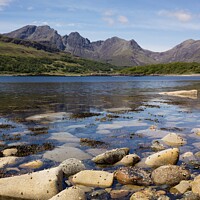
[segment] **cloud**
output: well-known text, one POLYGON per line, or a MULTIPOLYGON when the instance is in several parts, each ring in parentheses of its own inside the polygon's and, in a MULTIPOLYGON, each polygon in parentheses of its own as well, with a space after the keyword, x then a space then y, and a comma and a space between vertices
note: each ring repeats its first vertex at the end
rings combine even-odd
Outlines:
POLYGON ((118 17, 118 21, 122 24, 125 24, 129 22, 128 18, 125 16, 121 15, 118 17))
POLYGON ((9 5, 12 1, 13 0, 0 0, 0 10, 3 10, 4 7, 9 5))
POLYGON ((103 15, 106 16, 113 16, 114 15, 114 11, 112 10, 108 10, 104 12, 103 15))
POLYGON ((181 22, 187 22, 191 21, 193 17, 192 14, 186 11, 181 10, 177 11, 170 11, 162 10, 157 13, 161 16, 165 16, 167 17, 174 18, 181 22))
POLYGON ((34 10, 34 7, 30 6, 26 8, 28 9, 26 10, 30 11, 34 10))
POLYGON ((109 17, 104 17, 103 20, 107 23, 109 23, 107 24, 111 26, 114 25, 115 21, 113 18, 109 17))

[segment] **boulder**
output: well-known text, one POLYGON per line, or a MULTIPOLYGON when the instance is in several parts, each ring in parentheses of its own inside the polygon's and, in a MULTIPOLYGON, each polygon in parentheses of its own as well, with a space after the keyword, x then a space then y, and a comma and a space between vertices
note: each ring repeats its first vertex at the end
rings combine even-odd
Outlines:
POLYGON ((164 165, 166 166, 162 166, 156 169, 152 172, 152 178, 153 182, 157 185, 175 185, 179 183, 180 181, 189 179, 190 177, 190 172, 187 170, 179 166, 173 165, 164 165))
POLYGON ((156 153, 151 155, 145 159, 145 163, 147 166, 154 167, 158 167, 164 165, 171 164, 173 165, 177 163, 179 158, 179 149, 177 148, 170 148, 172 149, 167 149, 156 153))
POLYGON ((93 158, 92 161, 96 163, 97 164, 113 164, 119 161, 125 156, 129 153, 129 148, 118 148, 120 149, 115 149, 108 151, 93 158))
POLYGON ((19 158, 14 156, 10 156, 8 157, 4 157, 0 158, 0 168, 2 168, 6 166, 11 164, 15 164, 16 162, 19 158))
POLYGON ((13 177, 4 178, 0 179, 0 196, 3 197, 12 197, 24 199, 36 199, 34 200, 40 199, 47 200, 52 197, 59 193, 63 188, 62 187, 62 182, 63 174, 60 168, 54 168, 50 169, 41 171, 13 177))
POLYGON ((192 188, 192 192, 195 194, 198 194, 200 197, 200 175, 196 177, 195 178, 194 180, 191 184, 192 188))
POLYGON ((12 148, 10 149, 6 149, 2 151, 2 152, 5 157, 10 156, 12 156, 16 154, 18 150, 16 148, 12 148))
POLYGON ((115 164, 115 165, 119 165, 132 166, 139 162, 140 161, 140 157, 136 154, 130 154, 126 156, 125 156, 119 161, 116 163, 115 164))
POLYGON ((162 138, 161 140, 165 142, 167 145, 174 146, 181 146, 185 144, 186 143, 185 139, 184 139, 180 136, 175 133, 169 133, 169 134, 162 138))
POLYGON ((72 181, 73 183, 87 186, 102 187, 110 187, 113 183, 113 177, 114 179, 113 173, 111 173, 103 171, 88 170, 84 170, 76 174, 72 177, 72 181))
POLYGON ((62 162, 59 166, 59 168, 60 166, 65 175, 66 176, 68 177, 77 173, 81 171, 86 169, 83 163, 79 160, 75 158, 70 158, 62 162))
POLYGON ((174 96, 186 98, 197 99, 197 97, 198 91, 196 90, 182 90, 178 91, 168 92, 164 92, 158 93, 162 95, 174 96))
POLYGON ((37 160, 33 161, 19 165, 21 166, 18 167, 22 168, 37 169, 41 167, 42 165, 43 167, 43 162, 40 160, 37 160))
POLYGON ((150 173, 147 172, 140 168, 134 167, 121 167, 114 173, 114 177, 118 180, 119 183, 127 185, 127 184, 131 184, 138 185, 147 186, 152 184, 152 181, 150 177, 150 173))
POLYGON ((67 189, 64 190, 50 199, 51 200, 68 200, 66 199, 73 200, 86 200, 86 196, 84 191, 81 188, 74 186, 72 187, 71 187, 67 189))

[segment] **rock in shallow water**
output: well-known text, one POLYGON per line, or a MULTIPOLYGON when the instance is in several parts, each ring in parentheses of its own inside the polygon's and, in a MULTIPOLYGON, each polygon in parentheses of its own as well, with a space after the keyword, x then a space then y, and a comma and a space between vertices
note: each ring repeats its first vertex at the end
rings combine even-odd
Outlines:
POLYGON ((76 174, 72 177, 72 181, 73 183, 87 186, 102 187, 110 187, 113 183, 113 179, 114 177, 112 173, 107 172, 103 171, 88 170, 84 170, 76 174))
POLYGON ((156 153, 151 155, 150 156, 146 158, 145 163, 147 165, 151 167, 158 167, 164 165, 171 164, 173 165, 177 163, 179 158, 179 149, 177 148, 170 148, 172 149, 167 149, 156 153))
POLYGON ((74 186, 72 187, 71 187, 67 189, 64 190, 50 199, 51 200, 68 200, 66 199, 73 200, 86 200, 86 196, 84 191, 81 188, 74 186))
POLYGON ((152 181, 150 177, 150 173, 147 172, 140 168, 134 167, 120 167, 114 174, 115 178, 117 179, 119 183, 127 185, 127 184, 131 184, 138 185, 147 186, 152 184, 152 181))
POLYGON ((77 173, 83 170, 85 170, 85 167, 83 163, 79 160, 75 158, 70 158, 62 162, 59 166, 67 177, 68 177, 77 173))
POLYGON ((59 193, 63 188, 62 187, 62 182, 63 174, 60 168, 54 168, 46 170, 45 170, 28 174, 6 178, 4 178, 0 179, 0 196, 12 197, 26 199, 36 199, 34 200, 40 199, 47 200, 52 197, 59 193))
POLYGON ((119 165, 132 166, 139 162, 140 161, 140 157, 136 154, 131 154, 124 156, 119 162, 115 163, 115 165, 119 165))
POLYGON ((16 148, 12 148, 10 149, 6 149, 2 151, 2 152, 5 157, 10 156, 12 156, 16 154, 18 150, 16 148))
POLYGON ((9 157, 4 157, 0 158, 0 168, 2 168, 6 166, 6 165, 15 164, 16 162, 19 158, 14 156, 7 156, 9 157))
POLYGON ((129 148, 118 148, 120 149, 115 149, 108 151, 93 158, 92 161, 96 163, 97 164, 113 164, 119 161, 125 156, 129 153, 129 148))
POLYGON ((190 172, 187 170, 179 166, 173 165, 164 165, 166 166, 162 166, 156 169, 152 172, 152 178, 153 182, 157 185, 174 185, 178 184, 181 180, 186 180, 190 178, 190 172))
POLYGON ((169 133, 169 134, 162 138, 162 142, 163 141, 167 144, 171 146, 181 146, 185 144, 186 144, 186 140, 184 139, 180 136, 175 133, 169 133))
POLYGON ((36 160, 34 161, 33 161, 19 165, 21 166, 18 167, 23 168, 36 169, 41 167, 43 164, 44 163, 40 160, 36 160))

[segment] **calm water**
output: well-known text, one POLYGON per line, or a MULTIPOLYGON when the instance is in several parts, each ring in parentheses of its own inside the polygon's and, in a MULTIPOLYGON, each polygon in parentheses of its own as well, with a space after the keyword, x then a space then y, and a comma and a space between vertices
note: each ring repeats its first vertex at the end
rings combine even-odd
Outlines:
MULTIPOLYGON (((191 151, 195 153, 199 151, 200 144, 199 137, 191 133, 191 129, 200 127, 200 98, 194 99, 176 97, 162 96, 158 94, 159 92, 180 90, 187 89, 196 89, 200 92, 200 77, 180 77, 176 76, 172 77, 166 77, 0 77, 0 124, 9 124, 14 127, 0 129, 0 140, 5 144, 0 147, 2 149, 23 144, 41 144, 45 142, 50 142, 56 146, 79 149, 87 155, 85 159, 89 167, 95 167, 86 159, 91 157, 99 152, 118 147, 129 147, 131 152, 135 152, 144 157, 151 151, 149 146, 154 139, 161 139, 168 129, 183 136, 187 140, 187 144, 181 147, 181 153, 191 151), (28 121, 27 117, 40 114, 63 112, 65 115, 49 121, 28 121), (79 138, 88 138, 105 142, 103 146, 92 147, 80 143, 79 138), (94 113, 100 115, 84 118, 72 118, 73 114, 79 114, 82 113, 94 113), (40 127, 46 128, 45 134, 35 134, 33 129, 40 127), (120 108, 121 112, 114 113, 108 109, 120 108), (157 127, 154 132, 148 128, 153 125, 157 127), (75 137, 73 138, 65 138, 66 133, 75 137), (15 139, 16 134, 19 138, 15 139)), ((37 158, 42 159, 45 163, 44 167, 56 165, 61 161, 52 157, 56 155, 46 155, 45 152, 40 152, 24 158, 30 160, 37 158)))

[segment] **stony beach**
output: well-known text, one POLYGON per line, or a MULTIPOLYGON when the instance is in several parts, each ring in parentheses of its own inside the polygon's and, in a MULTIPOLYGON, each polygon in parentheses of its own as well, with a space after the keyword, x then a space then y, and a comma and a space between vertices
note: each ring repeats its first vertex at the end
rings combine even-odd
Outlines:
POLYGON ((198 118, 198 114, 187 109, 187 104, 192 104, 199 98, 196 90, 179 91, 171 93, 160 93, 135 108, 127 106, 107 108, 100 112, 48 112, 32 113, 28 109, 23 111, 25 115, 20 118, 17 114, 13 117, 2 120, 0 127, 0 199, 10 200, 15 199, 29 199, 54 200, 58 199, 81 200, 109 200, 113 199, 134 200, 173 200, 177 199, 188 200, 200 200, 200 176, 199 172, 200 160, 199 144, 200 134, 200 128, 198 118))

